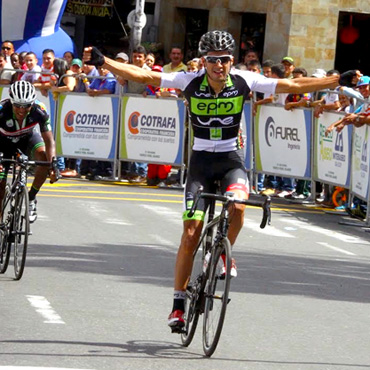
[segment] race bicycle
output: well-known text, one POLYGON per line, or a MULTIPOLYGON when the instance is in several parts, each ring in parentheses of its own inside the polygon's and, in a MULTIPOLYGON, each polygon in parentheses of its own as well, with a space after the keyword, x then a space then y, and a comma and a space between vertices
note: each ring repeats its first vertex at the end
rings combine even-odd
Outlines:
POLYGON ((200 187, 195 197, 193 205, 188 214, 190 218, 196 210, 199 200, 203 198, 209 200, 208 221, 203 230, 197 247, 193 255, 194 263, 193 271, 186 289, 185 308, 185 326, 181 334, 182 345, 187 346, 191 343, 195 333, 200 315, 203 314, 203 349, 206 356, 211 357, 216 348, 221 334, 229 298, 232 259, 231 254, 231 246, 227 236, 229 224, 229 211, 233 204, 241 204, 263 208, 263 215, 260 227, 264 228, 271 218, 270 204, 272 199, 264 196, 260 199, 252 199, 244 200, 235 198, 233 193, 228 192, 223 195, 201 192, 204 188, 200 187), (220 201, 222 205, 221 213, 215 217, 216 201, 220 201))
POLYGON ((30 167, 37 166, 49 166, 55 171, 57 167, 55 158, 52 163, 45 161, 32 161, 19 150, 14 158, 10 159, 3 158, 3 153, 0 153, 0 164, 5 163, 12 163, 11 175, 11 181, 6 185, 4 198, 1 206, 0 231, 0 274, 5 273, 8 267, 11 253, 12 245, 14 249, 14 262, 15 280, 20 280, 23 274, 26 260, 28 240, 28 236, 31 235, 29 217, 29 201, 27 185, 27 177, 30 167))

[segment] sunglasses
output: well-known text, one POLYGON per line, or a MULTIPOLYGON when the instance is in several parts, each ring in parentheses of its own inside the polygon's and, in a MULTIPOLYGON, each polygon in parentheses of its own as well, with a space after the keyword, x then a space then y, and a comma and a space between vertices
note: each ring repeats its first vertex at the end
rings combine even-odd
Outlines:
POLYGON ((206 56, 204 57, 207 62, 214 64, 218 63, 225 64, 226 64, 232 60, 232 56, 230 55, 222 55, 220 56, 206 56))
POLYGON ((7 47, 3 46, 2 49, 3 50, 11 50, 11 47, 7 47))
POLYGON ((32 105, 33 104, 23 104, 13 103, 13 106, 17 108, 29 109, 32 105))

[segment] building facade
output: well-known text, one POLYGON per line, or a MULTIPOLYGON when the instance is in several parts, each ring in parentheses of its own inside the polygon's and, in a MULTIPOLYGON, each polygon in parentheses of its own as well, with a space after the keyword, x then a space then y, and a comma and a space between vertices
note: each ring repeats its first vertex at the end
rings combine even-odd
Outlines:
POLYGON ((334 68, 343 69, 358 68, 362 71, 368 67, 364 60, 369 50, 370 4, 369 0, 212 0, 160 0, 160 15, 158 27, 158 38, 164 45, 165 53, 168 53, 172 45, 178 44, 183 46, 185 50, 195 47, 200 34, 204 31, 215 29, 228 30, 234 36, 239 47, 236 57, 242 61, 242 53, 249 47, 255 47, 260 48, 260 60, 271 59, 278 63, 285 56, 289 55, 294 58, 296 66, 305 67, 310 74, 316 67, 328 70, 334 68), (261 22, 256 24, 256 18, 261 22), (255 41, 257 37, 258 46, 255 41))

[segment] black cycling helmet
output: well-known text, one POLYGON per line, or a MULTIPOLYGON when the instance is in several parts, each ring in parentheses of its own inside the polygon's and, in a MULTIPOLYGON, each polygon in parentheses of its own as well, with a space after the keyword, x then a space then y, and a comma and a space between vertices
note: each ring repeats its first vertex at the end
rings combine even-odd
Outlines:
POLYGON ((35 102, 36 98, 36 93, 35 88, 30 82, 22 80, 18 81, 17 81, 12 84, 9 90, 9 94, 10 98, 12 104, 16 103, 17 104, 32 104, 35 102))
POLYGON ((215 30, 214 31, 210 31, 203 35, 200 40, 198 49, 201 55, 203 55, 211 51, 226 51, 231 54, 234 52, 235 46, 235 41, 231 34, 225 31, 215 30))

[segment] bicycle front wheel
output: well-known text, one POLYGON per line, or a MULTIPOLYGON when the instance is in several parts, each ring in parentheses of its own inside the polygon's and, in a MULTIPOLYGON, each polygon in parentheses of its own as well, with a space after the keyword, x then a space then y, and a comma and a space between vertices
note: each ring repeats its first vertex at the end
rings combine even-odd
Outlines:
POLYGON ((24 269, 26 260, 29 230, 29 204, 28 191, 26 187, 23 187, 19 193, 17 197, 15 210, 14 215, 13 229, 14 237, 14 259, 15 279, 20 280, 23 274, 24 269))
POLYGON ((205 290, 205 303, 203 327, 203 349, 205 354, 209 357, 213 354, 217 346, 221 333, 224 321, 227 306, 229 299, 231 260, 231 247, 229 239, 225 238, 220 241, 218 245, 213 248, 205 290), (226 270, 224 275, 220 272, 225 263, 226 270), (221 255, 224 255, 224 263, 221 255))
POLYGON ((9 232, 8 227, 8 223, 7 219, 11 204, 11 200, 9 194, 9 190, 8 185, 5 190, 5 194, 4 199, 2 206, 2 215, 0 221, 0 275, 6 272, 9 262, 11 251, 11 244, 8 240, 8 234, 9 232))

